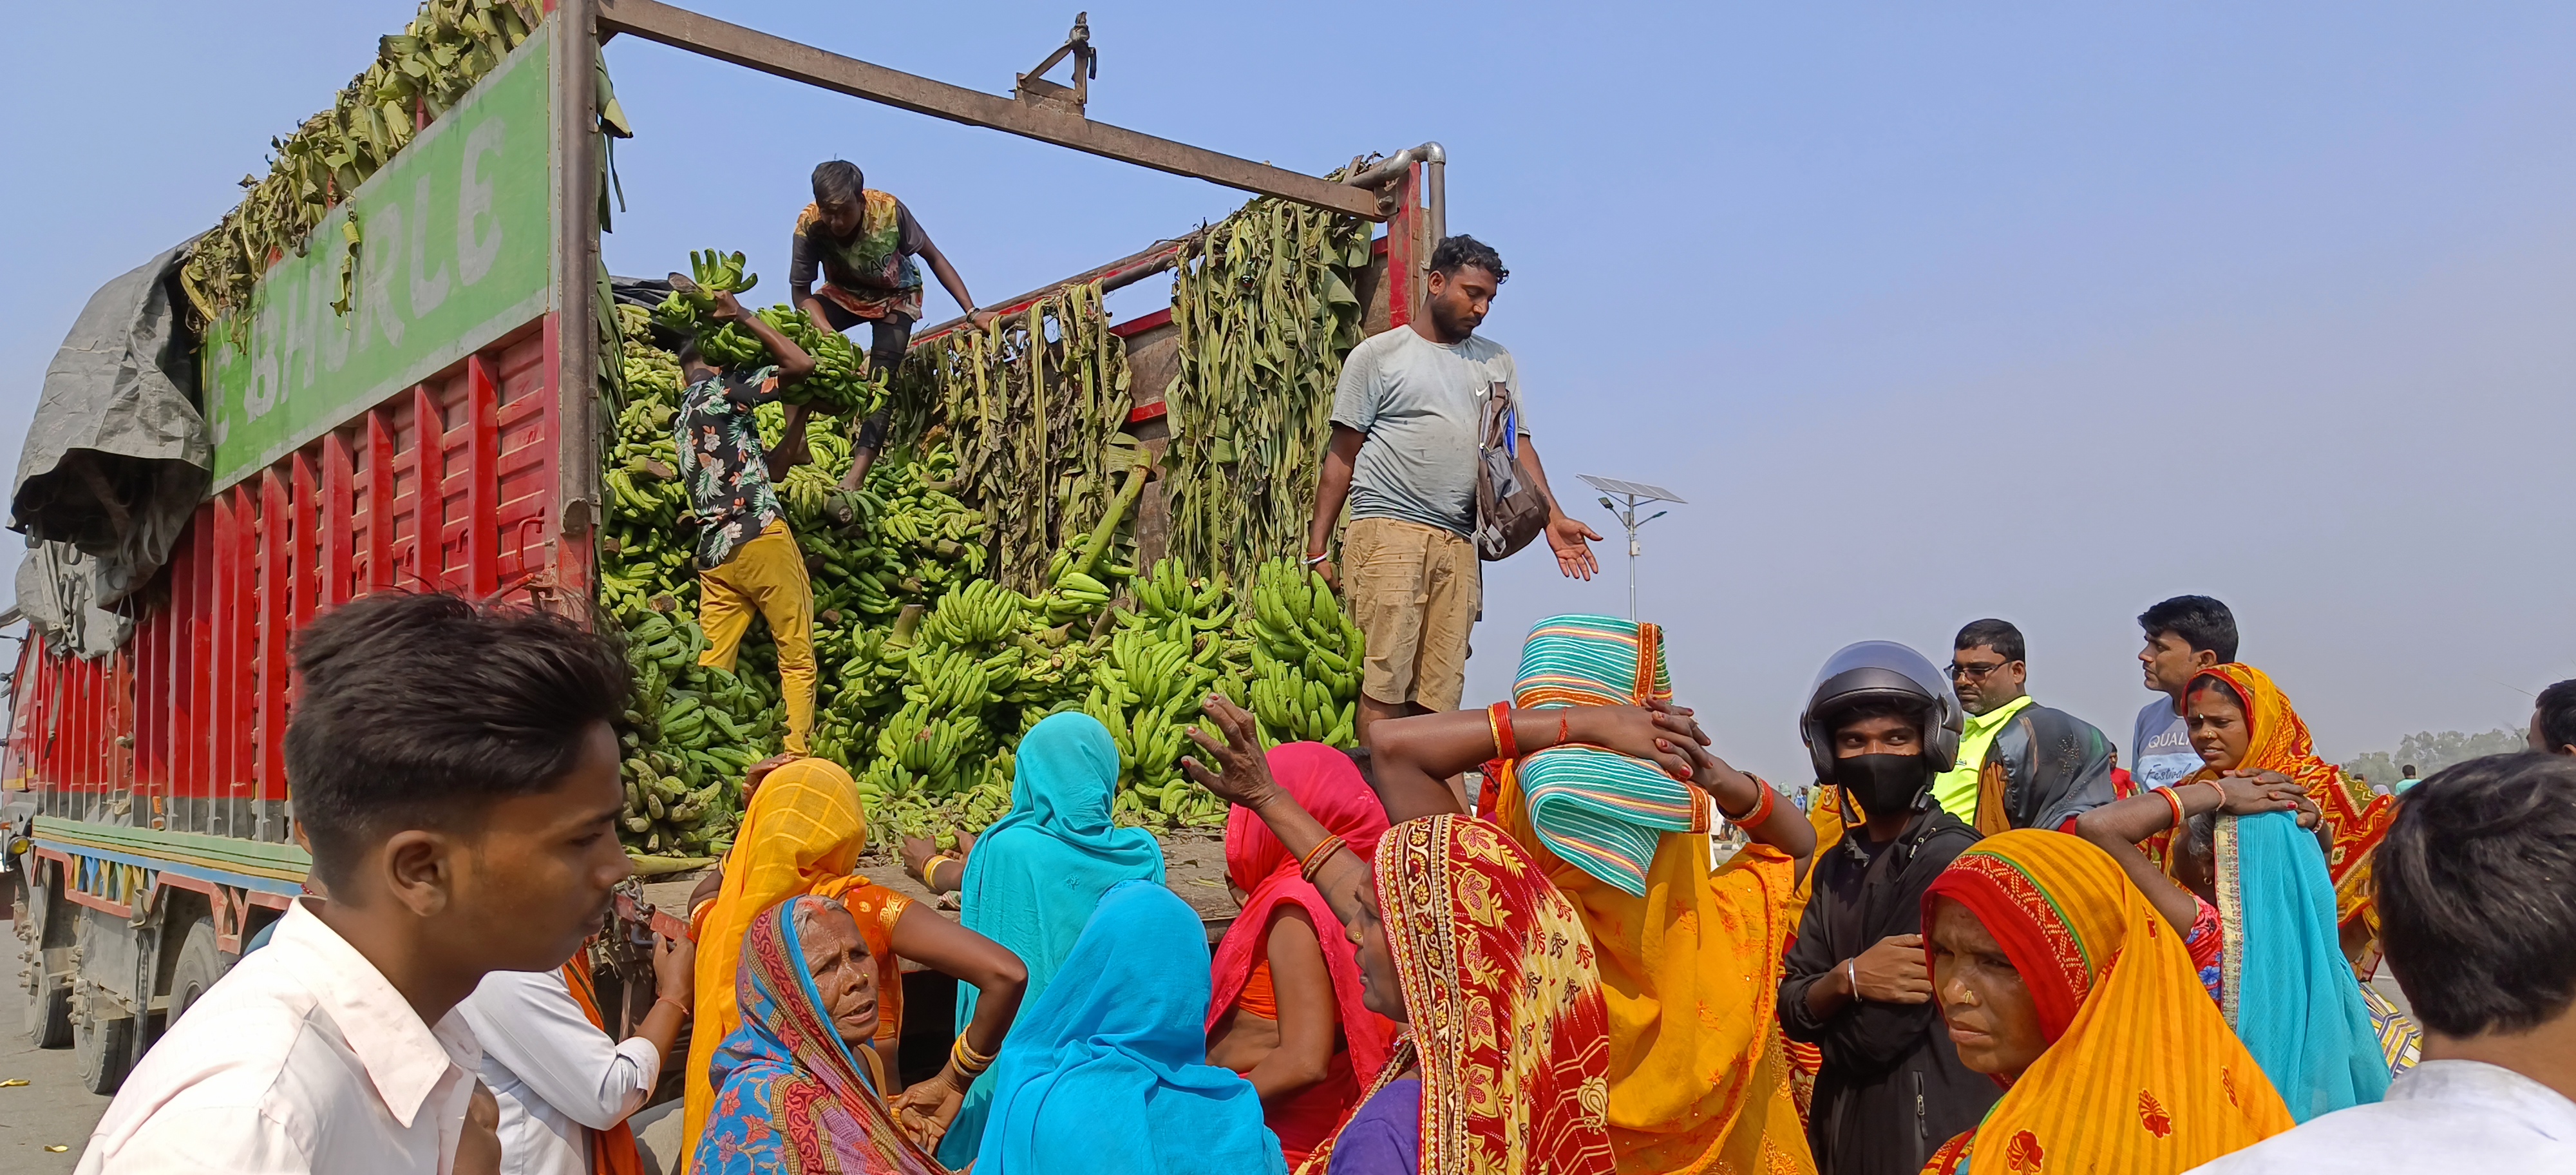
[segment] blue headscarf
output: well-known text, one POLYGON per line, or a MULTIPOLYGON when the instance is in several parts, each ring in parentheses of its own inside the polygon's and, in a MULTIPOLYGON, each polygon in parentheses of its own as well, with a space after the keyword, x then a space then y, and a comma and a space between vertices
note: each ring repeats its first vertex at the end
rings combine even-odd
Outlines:
POLYGON ((1158 883, 1125 882, 1108 891, 1045 996, 1024 1007, 992 1069, 994 1091, 977 1169, 980 1175, 1089 1175, 1093 1172, 1231 1172, 1285 1174, 1285 1163, 1253 1085, 1231 1070, 1206 1064, 1205 1018, 1211 992, 1201 923, 1187 904, 1158 883))
POLYGON ((2268 1076, 2295 1119, 2302 1122, 2333 1111, 2382 1099, 2392 1078, 2354 972, 2341 951, 2337 928, 2336 893, 2316 835, 2298 826, 2293 812, 2269 812, 2216 820, 2212 845, 2221 917, 2227 924, 2221 966, 2222 1007, 2229 1023, 2268 1076))
POLYGON ((691 1160, 690 1171, 705 1175, 933 1175, 941 1169, 894 1127, 877 1092, 875 1074, 837 1033, 806 967, 798 917, 837 903, 804 895, 759 913, 746 932, 736 983, 742 1024, 719 1045, 710 1067, 717 1092, 714 1107, 691 1160))
MULTIPOLYGON (((1121 763, 1117 745, 1106 727, 1086 714, 1070 711, 1049 716, 1031 729, 1017 747, 1011 811, 984 832, 969 857, 961 889, 962 925, 1003 945, 1022 960, 1028 975, 1022 1009, 1036 1004, 1079 939, 1104 893, 1123 881, 1164 882, 1165 865, 1158 842, 1142 828, 1116 829, 1110 815, 1121 763)), ((975 1159, 994 1079, 990 1071, 975 1082, 940 1148, 942 1161, 959 1168, 975 1159)), ((958 989, 957 1031, 962 1033, 972 1018, 979 992, 969 984, 958 989)), ((1204 950, 1193 966, 1205 972, 1204 950)))

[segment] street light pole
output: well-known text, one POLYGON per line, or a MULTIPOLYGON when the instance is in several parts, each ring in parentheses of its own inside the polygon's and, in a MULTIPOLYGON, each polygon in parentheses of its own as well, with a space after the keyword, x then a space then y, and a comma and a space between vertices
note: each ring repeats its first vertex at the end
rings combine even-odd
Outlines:
POLYGON ((1638 534, 1639 528, 1670 512, 1661 510, 1640 520, 1638 516, 1639 507, 1658 502, 1687 504, 1671 491, 1651 485, 1588 475, 1578 475, 1584 482, 1603 492, 1600 504, 1618 518, 1626 534, 1628 550, 1628 575, 1629 619, 1634 623, 1638 618, 1637 594, 1638 562, 1642 549, 1638 534))

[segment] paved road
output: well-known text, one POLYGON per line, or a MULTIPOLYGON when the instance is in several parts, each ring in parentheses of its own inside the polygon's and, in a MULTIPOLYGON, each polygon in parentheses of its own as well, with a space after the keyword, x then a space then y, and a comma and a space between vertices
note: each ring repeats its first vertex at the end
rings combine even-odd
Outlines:
MULTIPOLYGON (((0 1171, 41 1175, 73 1171, 86 1138, 106 1109, 109 1099, 88 1093, 79 1086, 72 1049, 42 1050, 35 1048, 22 1030, 25 996, 12 967, 5 983, 0 983, 0 1081, 23 1078, 30 1084, 0 1089, 0 1171), (66 1147, 60 1154, 47 1151, 46 1146, 66 1147)), ((13 955, 17 939, 0 930, 0 941, 13 955)))

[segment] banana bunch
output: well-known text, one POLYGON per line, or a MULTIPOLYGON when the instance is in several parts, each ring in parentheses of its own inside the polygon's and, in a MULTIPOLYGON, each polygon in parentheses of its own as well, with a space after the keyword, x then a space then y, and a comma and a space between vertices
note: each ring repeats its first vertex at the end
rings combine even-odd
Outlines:
POLYGON ((815 361, 814 371, 804 380, 786 389, 790 401, 815 405, 831 413, 867 415, 882 406, 885 396, 884 381, 866 369, 866 355, 838 332, 818 328, 802 310, 782 304, 756 311, 760 318, 808 353, 815 361))
POLYGON ((313 116, 283 140, 272 138, 268 175, 243 179, 246 196, 210 231, 198 238, 180 272, 180 283, 202 329, 217 318, 247 306, 257 282, 279 255, 304 253, 308 236, 352 191, 412 141, 426 122, 439 118, 526 39, 542 18, 535 0, 424 0, 402 33, 379 38, 377 58, 340 91, 331 108, 313 116))
POLYGON ((622 827, 628 847, 642 853, 722 854, 740 813, 733 805, 734 786, 751 764, 775 752, 783 722, 783 706, 769 683, 695 663, 708 641, 692 618, 674 619, 648 608, 626 628, 627 654, 637 680, 634 708, 623 714, 622 774, 629 796, 622 827))
POLYGON ((1345 747, 1353 744, 1363 644, 1361 631, 1339 604, 1320 575, 1288 558, 1274 558, 1258 567, 1252 598, 1249 705, 1266 738, 1275 741, 1317 741, 1345 747))

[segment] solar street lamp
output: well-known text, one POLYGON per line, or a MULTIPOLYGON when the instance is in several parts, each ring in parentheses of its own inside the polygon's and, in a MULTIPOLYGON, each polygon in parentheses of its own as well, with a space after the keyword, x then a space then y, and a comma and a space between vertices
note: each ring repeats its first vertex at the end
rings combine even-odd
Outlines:
POLYGON ((1638 528, 1670 512, 1661 510, 1641 519, 1637 516, 1640 507, 1658 502, 1687 504, 1672 491, 1651 485, 1590 475, 1577 475, 1586 483, 1603 493, 1599 503, 1616 516, 1626 531, 1628 550, 1628 587, 1630 620, 1637 620, 1637 579, 1638 559, 1642 550, 1638 537, 1638 528))

